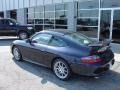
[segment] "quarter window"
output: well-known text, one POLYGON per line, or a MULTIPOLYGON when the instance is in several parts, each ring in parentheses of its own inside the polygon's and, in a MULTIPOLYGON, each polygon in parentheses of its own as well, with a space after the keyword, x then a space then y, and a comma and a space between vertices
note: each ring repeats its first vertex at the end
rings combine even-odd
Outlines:
POLYGON ((60 47, 64 47, 68 45, 61 39, 57 37, 53 37, 49 43, 49 45, 54 46, 60 47))
POLYGON ((36 35, 35 37, 33 37, 32 41, 35 41, 39 44, 48 44, 48 43, 50 40, 52 36, 53 35, 47 34, 40 34, 36 35))

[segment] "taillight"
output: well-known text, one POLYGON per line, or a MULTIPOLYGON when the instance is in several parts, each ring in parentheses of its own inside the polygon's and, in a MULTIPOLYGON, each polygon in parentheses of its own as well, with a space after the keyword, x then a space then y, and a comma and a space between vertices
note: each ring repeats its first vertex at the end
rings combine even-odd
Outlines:
POLYGON ((88 63, 91 64, 99 62, 103 61, 101 60, 103 59, 96 55, 92 55, 94 56, 90 56, 81 58, 81 60, 80 61, 84 63, 88 63))

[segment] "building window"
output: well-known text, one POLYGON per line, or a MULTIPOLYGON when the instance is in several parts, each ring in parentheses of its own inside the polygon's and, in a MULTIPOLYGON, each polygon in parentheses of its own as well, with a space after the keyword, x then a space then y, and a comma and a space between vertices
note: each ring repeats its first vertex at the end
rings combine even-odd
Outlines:
POLYGON ((35 13, 34 16, 35 14, 35 19, 43 19, 44 18, 44 14, 42 13, 35 13))
POLYGON ((46 12, 45 10, 45 19, 54 18, 55 14, 54 16, 54 11, 52 12, 47 12, 49 11, 46 12))
POLYGON ((0 12, 0 18, 4 18, 4 12, 0 12))
POLYGON ((56 5, 55 9, 56 7, 56 11, 59 10, 68 10, 68 4, 59 4, 57 5, 56 5))
POLYGON ((43 25, 43 19, 35 19, 35 26, 36 24, 39 25, 43 25))
POLYGON ((99 8, 99 0, 80 0, 78 3, 78 9, 88 9, 99 8))
POLYGON ((109 8, 116 7, 120 7, 120 0, 101 0, 101 7, 104 8, 109 8))
POLYGON ((32 7, 28 8, 27 13, 27 24, 31 24, 34 25, 34 26, 36 30, 36 31, 40 31, 43 30, 44 14, 44 7, 42 6, 38 6, 36 7, 32 7))
POLYGON ((34 20, 32 19, 27 19, 27 24, 34 24, 34 20))
POLYGON ((46 5, 45 7, 45 11, 54 11, 54 5, 46 5))
POLYGON ((28 8, 27 11, 27 24, 34 24, 34 8, 32 7, 30 8, 28 8))
POLYGON ((27 23, 29 24, 33 24, 35 27, 37 31, 39 31, 45 29, 43 30, 50 29, 56 29, 54 28, 59 29, 57 28, 62 29, 66 29, 68 28, 67 24, 68 20, 68 14, 67 16, 68 10, 68 4, 57 4, 55 5, 50 5, 40 6, 28 8, 27 17, 27 23))
POLYGON ((29 15, 28 13, 28 19, 34 19, 34 13, 30 13, 29 15))
POLYGON ((86 10, 87 9, 81 10, 82 9, 78 10, 78 17, 98 17, 99 12, 98 9, 94 9, 86 10))
POLYGON ((83 1, 78 2, 77 9, 77 31, 78 31, 83 34, 87 35, 89 37, 97 38, 98 30, 98 20, 99 14, 98 16, 99 12, 99 8, 98 10, 99 6, 99 4, 98 0, 85 0, 82 2, 83 1))
POLYGON ((36 13, 39 12, 37 13, 44 12, 44 7, 42 6, 39 6, 35 7, 35 11, 36 13))
POLYGON ((45 31, 47 29, 54 29, 55 20, 54 17, 55 19, 55 14, 54 5, 47 5, 45 6, 44 19, 44 27, 45 31))
POLYGON ((77 23, 78 25, 83 26, 97 26, 98 24, 98 19, 96 18, 81 18, 79 19, 78 17, 77 23))
POLYGON ((31 13, 27 14, 27 16, 28 17, 27 20, 27 24, 34 24, 34 13, 31 13))
POLYGON ((28 13, 34 13, 34 7, 30 7, 32 8, 28 8, 28 13))
POLYGON ((68 26, 67 21, 68 23, 68 16, 67 18, 68 14, 67 15, 68 11, 68 5, 66 4, 58 4, 60 5, 56 5, 55 8, 55 28, 59 28, 66 29, 68 28, 67 24, 68 26))

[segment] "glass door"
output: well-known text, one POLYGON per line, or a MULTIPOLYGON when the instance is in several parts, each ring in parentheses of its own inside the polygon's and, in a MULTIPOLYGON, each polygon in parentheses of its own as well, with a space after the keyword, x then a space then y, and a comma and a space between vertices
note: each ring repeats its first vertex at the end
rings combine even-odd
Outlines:
POLYGON ((111 10, 101 10, 101 14, 100 17, 101 15, 100 19, 101 17, 100 22, 100 40, 109 39, 110 39, 111 34, 110 30, 111 32, 111 13, 112 15, 111 10))
POLYGON ((120 43, 120 10, 114 10, 113 21, 112 35, 112 40, 115 42, 120 43))

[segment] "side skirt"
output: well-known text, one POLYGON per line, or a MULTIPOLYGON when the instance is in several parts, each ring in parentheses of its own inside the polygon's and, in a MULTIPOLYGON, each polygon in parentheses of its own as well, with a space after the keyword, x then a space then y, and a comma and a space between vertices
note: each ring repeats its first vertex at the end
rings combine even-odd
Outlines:
POLYGON ((25 61, 38 65, 48 68, 51 68, 45 65, 34 61, 29 59, 22 59, 25 61))

